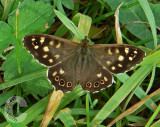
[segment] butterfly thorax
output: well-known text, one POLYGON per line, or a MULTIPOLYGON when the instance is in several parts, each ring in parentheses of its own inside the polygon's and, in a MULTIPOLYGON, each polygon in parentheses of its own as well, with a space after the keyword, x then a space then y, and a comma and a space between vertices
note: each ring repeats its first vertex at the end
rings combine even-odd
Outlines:
POLYGON ((89 45, 89 41, 87 40, 87 36, 84 36, 86 37, 82 40, 81 45, 81 46, 86 47, 90 46, 89 45))
POLYGON ((82 41, 80 44, 80 54, 83 56, 87 55, 90 51, 90 47, 89 42, 87 39, 87 35, 82 41))
POLYGON ((90 63, 94 63, 92 62, 94 57, 94 52, 93 54, 92 49, 90 45, 89 46, 89 42, 85 36, 85 39, 83 40, 82 41, 78 47, 77 52, 75 55, 75 59, 77 60, 74 60, 78 62, 74 63, 77 65, 76 72, 80 74, 77 75, 81 74, 80 75, 84 74, 84 72, 88 66, 90 66, 89 62, 90 63))
POLYGON ((92 50, 90 44, 89 46, 89 42, 85 36, 85 39, 81 41, 83 42, 80 43, 80 52, 79 52, 82 57, 84 57, 88 56, 92 54, 92 50))

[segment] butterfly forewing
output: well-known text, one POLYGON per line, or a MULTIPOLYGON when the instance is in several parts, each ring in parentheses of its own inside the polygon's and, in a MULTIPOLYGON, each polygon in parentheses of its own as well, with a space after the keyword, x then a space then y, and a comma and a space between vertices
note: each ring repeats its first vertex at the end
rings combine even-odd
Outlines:
POLYGON ((138 48, 134 46, 123 44, 122 45, 116 44, 96 44, 98 45, 93 45, 91 46, 93 51, 95 55, 95 59, 96 59, 102 63, 109 71, 115 74, 123 73, 129 70, 134 66, 142 61, 145 55, 145 52, 139 48, 138 48))
POLYGON ((26 48, 34 57, 36 59, 41 63, 45 65, 46 66, 52 66, 56 64, 66 58, 71 56, 74 52, 75 47, 79 44, 71 41, 60 38, 54 36, 43 34, 31 34, 33 35, 28 35, 24 37, 23 41, 26 48))

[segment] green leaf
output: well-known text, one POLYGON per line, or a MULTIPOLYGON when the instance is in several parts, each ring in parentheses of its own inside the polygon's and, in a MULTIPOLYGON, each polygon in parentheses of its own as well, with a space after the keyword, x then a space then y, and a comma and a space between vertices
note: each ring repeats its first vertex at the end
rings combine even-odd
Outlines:
POLYGON ((73 0, 62 0, 62 2, 63 6, 64 6, 69 9, 73 10, 74 8, 74 4, 73 0))
MULTIPOLYGON (((137 37, 141 39, 141 40, 150 39, 148 38, 153 38, 152 36, 152 32, 150 31, 148 21, 142 8, 138 3, 136 0, 128 1, 122 0, 116 1, 118 0, 114 0, 110 1, 106 1, 111 7, 113 10, 117 8, 120 3, 124 2, 123 6, 123 10, 122 8, 120 9, 119 18, 121 23, 124 24, 131 23, 126 26, 127 30, 137 37), (136 22, 138 23, 135 23, 136 22)), ((155 19, 156 25, 156 26, 160 27, 159 18, 159 11, 160 5, 153 4, 149 4, 155 19)), ((150 42, 146 43, 146 46, 149 48, 153 48, 154 46, 151 40, 150 42)), ((147 13, 149 13, 149 10, 145 11, 147 13)), ((157 43, 160 44, 160 42, 157 43)))
MULTIPOLYGON (((24 36, 25 35, 33 33, 41 33, 46 31, 46 26, 50 26, 54 21, 54 16, 53 7, 48 3, 45 4, 44 2, 40 1, 35 2, 31 0, 26 0, 28 1, 24 1, 24 3, 20 5, 18 9, 19 9, 18 26, 18 31, 17 31, 19 36, 19 40, 23 40, 22 39, 24 36)), ((15 30, 15 17, 16 19, 15 12, 16 14, 15 10, 10 16, 8 20, 9 25, 15 30)))
POLYGON ((64 109, 60 111, 60 112, 56 118, 58 118, 63 122, 66 127, 69 127, 76 126, 76 125, 75 121, 71 115, 71 113, 70 109, 66 108, 68 109, 64 109))
POLYGON ((46 76, 45 74, 45 77, 39 78, 34 79, 36 80, 27 81, 27 82, 22 84, 22 88, 25 90, 23 91, 28 90, 26 91, 35 95, 45 96, 48 92, 50 90, 52 90, 52 87, 48 81, 47 82, 46 76))
POLYGON ((13 29, 7 24, 7 23, 0 21, 0 53, 5 49, 11 44, 15 44, 13 43, 15 40, 15 39, 13 35, 14 33, 13 29))
MULTIPOLYGON (((45 3, 41 1, 35 2, 31 0, 27 0, 22 3, 19 8, 18 24, 17 29, 18 27, 17 35, 18 33, 18 39, 15 41, 12 30, 15 34, 15 21, 16 15, 15 17, 15 12, 12 13, 9 18, 9 25, 13 28, 10 30, 6 31, 7 26, 4 30, 3 26, 2 32, 8 36, 2 40, 4 41, 7 39, 15 45, 15 49, 14 49, 5 57, 7 58, 4 62, 1 69, 5 71, 4 75, 7 80, 10 80, 19 77, 19 75, 24 76, 25 75, 39 70, 44 68, 46 67, 44 67, 38 63, 36 61, 27 51, 23 46, 21 41, 23 37, 27 34, 36 33, 41 33, 46 31, 46 29, 45 25, 48 24, 48 27, 54 21, 53 18, 54 17, 53 8, 50 4, 45 4, 45 3), (19 59, 21 73, 19 74, 18 73, 17 56, 16 41, 18 41, 20 45, 19 46, 19 51, 18 49, 19 55, 19 59), (11 33, 5 33, 5 31, 9 32, 11 33), (11 35, 13 36, 11 39, 11 35)), ((38 94, 38 93, 43 96, 48 92, 47 88, 50 88, 48 82, 45 77, 40 80, 36 79, 22 84, 22 88, 23 87, 25 91, 31 92, 33 94, 38 94)))

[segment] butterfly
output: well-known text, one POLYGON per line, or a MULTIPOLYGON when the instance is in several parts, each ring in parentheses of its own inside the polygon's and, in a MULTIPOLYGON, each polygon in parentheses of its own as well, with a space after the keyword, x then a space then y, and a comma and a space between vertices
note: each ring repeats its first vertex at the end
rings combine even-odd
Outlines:
POLYGON ((55 88, 56 90, 60 90, 64 93, 72 91, 76 86, 79 83, 84 90, 92 92, 96 92, 106 88, 110 86, 113 82, 113 78, 112 74, 118 74, 123 73, 129 70, 134 66, 142 61, 145 55, 144 51, 137 47, 125 44, 96 44, 90 45, 86 37, 81 43, 77 43, 72 41, 46 34, 31 34, 33 35, 28 35, 23 38, 23 42, 25 47, 38 62, 48 67, 47 76, 48 79, 55 88))

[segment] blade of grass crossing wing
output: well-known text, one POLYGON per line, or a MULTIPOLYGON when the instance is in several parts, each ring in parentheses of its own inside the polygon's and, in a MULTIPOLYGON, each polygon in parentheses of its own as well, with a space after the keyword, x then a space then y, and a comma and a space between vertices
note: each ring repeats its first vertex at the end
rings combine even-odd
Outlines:
POLYGON ((157 51, 152 54, 146 57, 139 65, 150 64, 160 63, 160 51, 157 51))

